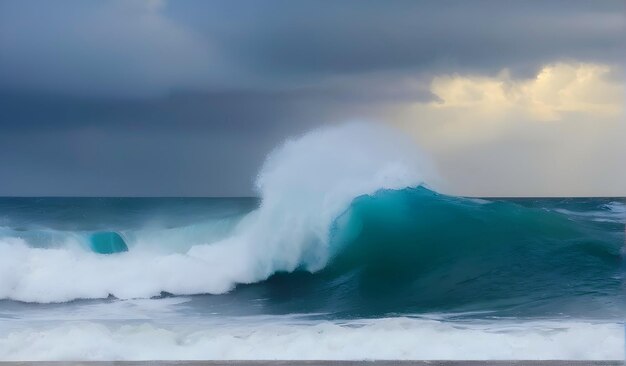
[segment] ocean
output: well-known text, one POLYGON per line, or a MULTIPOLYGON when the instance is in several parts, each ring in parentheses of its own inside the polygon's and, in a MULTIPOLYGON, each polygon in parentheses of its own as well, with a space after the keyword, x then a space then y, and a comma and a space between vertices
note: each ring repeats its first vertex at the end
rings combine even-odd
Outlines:
POLYGON ((259 198, 0 198, 0 360, 294 359, 622 359, 624 355, 624 229, 626 206, 624 198, 466 198, 439 193, 419 174, 405 168, 414 164, 396 157, 408 156, 395 143, 393 147, 376 146, 379 139, 361 139, 367 148, 341 151, 320 148, 346 136, 331 131, 290 141, 269 156, 256 181, 259 198), (376 151, 364 157, 349 151, 376 151))

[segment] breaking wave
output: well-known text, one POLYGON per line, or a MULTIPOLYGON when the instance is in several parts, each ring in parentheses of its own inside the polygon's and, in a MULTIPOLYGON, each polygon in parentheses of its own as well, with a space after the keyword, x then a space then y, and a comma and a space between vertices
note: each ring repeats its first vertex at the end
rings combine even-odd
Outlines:
POLYGON ((318 130, 287 142, 268 157, 258 176, 256 186, 261 197, 260 207, 237 221, 229 232, 201 239, 194 246, 179 242, 186 238, 178 238, 168 245, 176 251, 156 251, 148 245, 141 249, 130 244, 129 252, 103 256, 85 249, 83 233, 71 233, 40 230, 34 233, 16 233, 6 229, 0 243, 0 298, 31 302, 61 302, 81 298, 103 298, 111 295, 120 298, 152 297, 164 292, 176 294, 225 293, 237 284, 258 282, 279 271, 294 271, 300 267, 315 272, 325 266, 333 252, 329 240, 331 224, 357 196, 372 194, 381 189, 400 189, 423 184, 425 164, 409 140, 384 127, 372 125, 349 124, 318 130))
POLYGON ((261 200, 254 209, 171 228, 127 228, 94 235, 93 231, 10 227, 0 228, 0 299, 42 303, 113 297, 124 299, 156 297, 166 293, 178 295, 230 293, 238 284, 255 284, 237 291, 254 291, 254 286, 281 286, 304 289, 303 300, 293 305, 294 311, 333 311, 349 316, 365 306, 375 313, 395 312, 401 303, 405 312, 427 308, 450 308, 480 302, 510 306, 520 302, 541 306, 548 297, 577 298, 619 293, 621 264, 620 249, 623 242, 623 204, 616 201, 599 208, 591 218, 585 214, 530 207, 513 202, 461 198, 439 194, 426 184, 437 180, 429 163, 408 139, 382 126, 349 124, 315 131, 287 142, 268 156, 255 183, 261 200), (319 294, 339 294, 326 303, 314 300, 319 294))

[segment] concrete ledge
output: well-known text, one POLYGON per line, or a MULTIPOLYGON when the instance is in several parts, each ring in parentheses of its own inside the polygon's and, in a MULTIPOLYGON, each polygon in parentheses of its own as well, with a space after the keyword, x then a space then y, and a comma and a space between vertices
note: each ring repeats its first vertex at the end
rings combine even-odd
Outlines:
POLYGON ((392 360, 368 361, 293 361, 286 360, 268 361, 263 360, 241 361, 166 361, 156 360, 154 361, 56 361, 52 362, 44 361, 28 361, 6 362, 0 361, 0 366, 117 366, 241 366, 483 366, 582 366, 622 366, 626 365, 625 361, 616 360, 592 361, 570 360, 536 360, 458 361, 433 360, 427 361, 396 361, 392 360))

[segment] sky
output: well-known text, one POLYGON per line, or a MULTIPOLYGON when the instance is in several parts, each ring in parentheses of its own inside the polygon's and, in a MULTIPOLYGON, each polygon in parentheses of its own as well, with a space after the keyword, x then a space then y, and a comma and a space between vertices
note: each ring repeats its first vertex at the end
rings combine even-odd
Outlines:
POLYGON ((358 120, 373 121, 401 129, 432 159, 445 183, 441 189, 446 193, 475 196, 626 196, 626 119, 625 115, 626 5, 623 0, 463 1, 342 0, 333 2, 274 0, 189 0, 169 1, 147 0, 0 0, 0 196, 254 196, 253 181, 266 155, 284 139, 323 126, 358 120))

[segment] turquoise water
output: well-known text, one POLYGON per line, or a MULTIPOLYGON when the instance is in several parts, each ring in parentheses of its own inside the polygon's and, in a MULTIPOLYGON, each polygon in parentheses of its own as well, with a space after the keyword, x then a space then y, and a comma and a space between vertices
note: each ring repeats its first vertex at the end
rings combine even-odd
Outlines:
MULTIPOLYGON (((422 188, 394 191, 381 191, 374 195, 358 197, 347 210, 333 221, 329 237, 330 258, 325 267, 312 273, 303 267, 289 273, 278 271, 265 280, 250 284, 241 284, 226 293, 208 294, 181 291, 185 295, 195 295, 187 310, 191 313, 221 313, 229 315, 311 313, 333 318, 352 318, 440 312, 480 314, 487 313, 491 316, 539 317, 563 316, 619 319, 625 313, 622 299, 624 224, 623 201, 615 198, 511 199, 468 199, 442 195, 422 188)), ((0 202, 0 240, 21 238, 27 247, 38 248, 46 255, 46 250, 92 252, 102 256, 119 256, 120 270, 124 270, 123 256, 158 249, 158 254, 183 253, 194 246, 228 238, 242 219, 259 205, 259 200, 251 198, 214 199, 130 198, 2 198, 0 202)), ((102 292, 104 300, 81 300, 80 291, 72 298, 57 298, 51 283, 47 302, 111 301, 116 295, 102 292)), ((176 285, 163 290, 158 296, 176 296, 176 285)), ((5 293, 2 306, 19 299, 5 293)), ((131 290, 125 298, 143 297, 140 290, 135 297, 131 290)), ((145 258, 145 265, 149 266, 156 256, 145 258)), ((20 301, 11 308, 19 308, 20 301)))
POLYGON ((346 124, 313 131, 284 143, 267 157, 253 186, 260 198, 0 198, 0 360, 324 359, 624 359, 624 229, 626 206, 624 198, 483 199, 448 196, 425 188, 439 182, 426 158, 407 137, 377 125, 346 124))
POLYGON ((364 358, 439 359, 522 359, 614 359, 623 357, 623 320, 626 308, 623 295, 625 203, 621 198, 473 199, 445 196, 421 187, 401 190, 382 190, 372 195, 359 196, 333 220, 327 230, 289 210, 259 218, 263 203, 254 198, 0 198, 0 360, 147 359, 360 359, 364 358))

